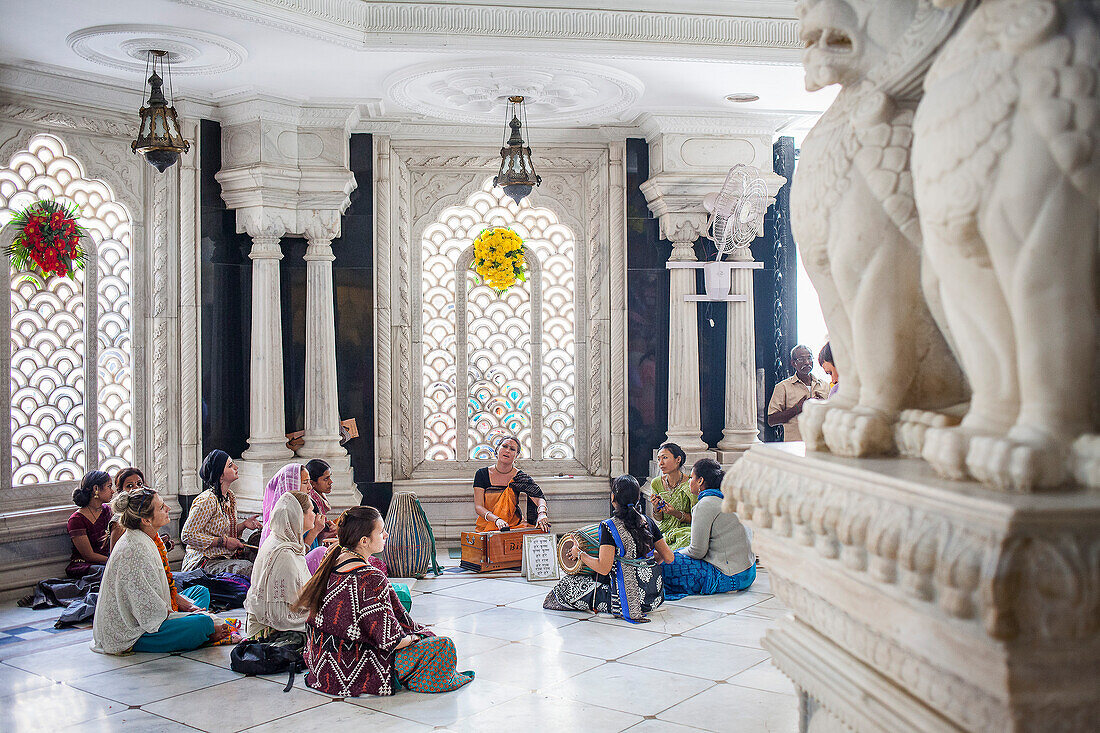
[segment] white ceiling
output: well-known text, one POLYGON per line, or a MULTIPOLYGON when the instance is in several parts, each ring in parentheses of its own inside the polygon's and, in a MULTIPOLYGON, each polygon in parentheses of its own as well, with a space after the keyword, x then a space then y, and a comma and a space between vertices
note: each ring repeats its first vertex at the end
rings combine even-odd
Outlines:
POLYGON ((460 2, 370 2, 361 0, 45 0, 0 0, 0 64, 17 69, 45 69, 66 75, 112 82, 139 93, 145 63, 131 57, 156 40, 180 54, 173 72, 175 94, 213 104, 255 94, 308 103, 359 105, 369 116, 384 119, 499 125, 504 113, 494 99, 518 91, 530 97, 529 121, 540 126, 630 125, 645 113, 699 114, 790 113, 814 115, 826 109, 836 92, 808 93, 804 90, 791 0, 550 0, 513 4, 476 0, 460 2), (733 91, 759 94, 758 102, 737 105, 724 100, 733 91), (482 29, 495 23, 512 30, 497 35, 482 29), (671 38, 669 28, 689 36, 671 38))

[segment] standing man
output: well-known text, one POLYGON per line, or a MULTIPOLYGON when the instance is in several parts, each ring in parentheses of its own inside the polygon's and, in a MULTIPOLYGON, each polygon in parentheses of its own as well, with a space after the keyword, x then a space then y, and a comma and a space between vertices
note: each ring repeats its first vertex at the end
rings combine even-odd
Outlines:
POLYGON ((768 406, 768 424, 772 426, 784 425, 784 442, 798 441, 802 440, 798 425, 798 416, 802 411, 804 402, 809 398, 826 399, 829 393, 829 386, 811 374, 814 363, 812 351, 804 345, 798 345, 791 351, 791 365, 796 374, 777 383, 768 406))

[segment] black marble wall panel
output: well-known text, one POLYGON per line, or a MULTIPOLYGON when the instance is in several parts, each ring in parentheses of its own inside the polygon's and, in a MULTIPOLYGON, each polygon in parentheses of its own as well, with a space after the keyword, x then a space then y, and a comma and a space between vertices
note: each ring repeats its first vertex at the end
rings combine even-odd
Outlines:
POLYGON ((667 429, 669 294, 669 277, 665 264, 671 252, 671 244, 660 239, 658 221, 652 217, 639 186, 649 178, 648 143, 643 139, 628 139, 626 147, 627 173, 627 208, 628 326, 627 335, 628 361, 628 423, 629 443, 628 472, 640 479, 647 477, 652 452, 664 439, 667 429))
POLYGON ((247 258, 252 243, 246 235, 236 233, 234 212, 227 209, 222 199, 220 186, 214 177, 221 167, 221 129, 217 122, 202 120, 200 136, 200 220, 202 332, 202 448, 204 453, 217 448, 239 456, 247 447, 249 403, 249 375, 251 307, 251 261, 247 258))

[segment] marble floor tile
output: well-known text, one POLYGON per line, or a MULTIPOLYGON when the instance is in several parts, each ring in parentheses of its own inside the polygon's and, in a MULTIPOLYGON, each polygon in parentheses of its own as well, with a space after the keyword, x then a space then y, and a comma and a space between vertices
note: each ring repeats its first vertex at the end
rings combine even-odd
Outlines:
POLYGON ((140 653, 125 655, 109 655, 93 652, 86 643, 79 643, 28 655, 14 657, 4 660, 6 664, 61 682, 66 682, 110 670, 142 663, 161 658, 167 655, 140 653))
POLYGON ((91 720, 63 729, 64 733, 194 733, 195 729, 177 722, 166 719, 138 709, 122 709, 121 711, 109 716, 91 720))
POLYGON ((476 715, 479 721, 484 710, 496 708, 511 699, 527 693, 523 688, 482 679, 479 677, 456 691, 434 694, 418 693, 405 690, 389 697, 363 696, 356 698, 346 698, 346 702, 431 726, 453 726, 454 722, 460 719, 476 715))
POLYGON ((546 610, 542 606, 546 594, 541 593, 538 595, 532 596, 507 604, 507 607, 536 612, 542 614, 546 614, 574 620, 581 620, 590 619, 595 616, 589 612, 565 611, 546 610))
MULTIPOLYGON (((660 608, 648 614, 649 622, 642 626, 642 630, 650 632, 658 632, 668 634, 679 634, 715 620, 722 617, 721 613, 686 607, 677 608, 668 603, 660 608)), ((601 614, 590 619, 595 622, 626 628, 634 627, 628 621, 611 616, 601 614)))
POLYGON ((476 683, 484 679, 512 685, 528 691, 538 690, 601 665, 604 661, 588 656, 584 656, 523 644, 511 644, 471 657, 465 661, 468 669, 473 669, 477 674, 476 683))
POLYGON ((597 657, 606 660, 616 659, 669 638, 666 634, 645 631, 637 627, 623 628, 605 624, 589 622, 579 622, 566 628, 545 633, 527 639, 525 643, 558 651, 597 657))
POLYGON ((702 693, 659 714, 658 719, 697 727, 716 733, 794 733, 798 730, 799 720, 797 698, 792 695, 784 695, 726 684, 721 684, 710 688, 702 693))
POLYGON ((653 719, 647 719, 627 729, 623 733, 699 733, 702 729, 700 728, 690 727, 665 721, 653 719))
POLYGON ((766 569, 758 567, 757 577, 750 589, 754 591, 769 594, 773 594, 770 574, 766 569))
POLYGON ((131 706, 141 706, 155 701, 208 687, 240 678, 239 673, 182 657, 170 656, 144 663, 140 668, 140 674, 134 674, 127 668, 121 668, 82 678, 68 683, 72 687, 131 706))
POLYGON ((775 625, 776 621, 737 614, 725 616, 719 619, 686 632, 683 636, 748 647, 762 648, 762 640, 767 629, 775 625))
POLYGON ((730 677, 728 681, 731 684, 782 694, 795 695, 796 691, 792 681, 768 660, 730 677))
POLYGON ((345 702, 330 702, 321 706, 297 713, 248 729, 248 733, 302 733, 306 731, 330 731, 334 733, 346 726, 348 730, 367 731, 374 733, 420 733, 432 730, 429 726, 345 702))
POLYGON ((212 733, 223 731, 237 731, 324 704, 325 698, 296 688, 287 693, 282 693, 279 688, 269 682, 253 678, 242 677, 236 680, 163 700, 143 706, 147 711, 212 733))
POLYGON ((13 627, 37 623, 44 621, 56 621, 64 609, 60 607, 56 607, 38 610, 31 608, 18 606, 15 601, 10 601, 0 605, 0 630, 13 627))
POLYGON ((5 696, 11 694, 17 694, 53 684, 55 683, 48 678, 38 675, 10 666, 5 663, 0 663, 0 696, 5 696))
POLYGON ((433 592, 415 597, 411 614, 416 621, 423 624, 433 624, 482 611, 496 606, 486 603, 482 603, 433 592))
POLYGON ((453 629, 440 629, 438 634, 450 637, 455 644, 456 650, 460 663, 464 660, 510 643, 506 640, 469 633, 453 629))
POLYGON ((582 703, 563 705, 561 698, 540 694, 528 693, 478 714, 458 721, 449 727, 457 733, 483 733, 487 731, 533 730, 546 731, 582 731, 586 733, 617 733, 641 720, 640 716, 582 703))
POLYGON ((8 733, 37 733, 54 730, 96 718, 100 718, 127 709, 125 705, 61 685, 52 685, 23 693, 0 697, 0 710, 6 711, 0 720, 0 726, 8 733))
POLYGON ((231 656, 232 645, 222 645, 213 647, 205 647, 180 654, 182 657, 202 662, 226 669, 230 669, 231 663, 230 654, 231 656))
POLYGON ((689 675, 713 681, 724 680, 732 674, 739 673, 770 658, 765 650, 730 645, 682 636, 672 637, 657 644, 619 659, 623 663, 655 669, 678 675, 689 675))
POLYGON ((436 625, 436 631, 445 635, 448 628, 511 641, 527 639, 575 622, 571 619, 534 612, 508 608, 490 608, 478 613, 449 620, 436 625))
POLYGON ((772 598, 739 611, 736 615, 746 615, 775 620, 791 614, 791 610, 777 598, 773 597, 772 598))
POLYGON ((433 590, 433 593, 489 604, 501 605, 538 595, 545 596, 547 591, 541 587, 524 583, 516 583, 498 579, 486 579, 460 585, 456 587, 433 590))
POLYGON ((711 681, 683 675, 671 675, 662 671, 618 663, 607 663, 548 687, 539 687, 541 693, 639 715, 654 715, 687 699, 714 685, 711 681))
POLYGON ((478 580, 477 576, 469 576, 444 574, 440 576, 428 575, 422 579, 418 579, 415 587, 417 591, 426 592, 436 592, 443 589, 456 588, 461 585, 467 584, 478 580))
POLYGON ((724 613, 734 613, 771 598, 771 594, 749 590, 744 591, 710 595, 689 596, 679 600, 665 602, 669 607, 687 607, 724 613))

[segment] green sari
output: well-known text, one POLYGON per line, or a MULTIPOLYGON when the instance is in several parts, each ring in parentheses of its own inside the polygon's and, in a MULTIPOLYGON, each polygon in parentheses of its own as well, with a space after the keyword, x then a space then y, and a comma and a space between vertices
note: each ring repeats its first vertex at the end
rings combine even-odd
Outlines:
MULTIPOLYGON (((652 480, 650 485, 653 493, 659 495, 670 508, 682 512, 690 512, 695 505, 697 500, 688 489, 689 476, 685 475, 682 483, 673 489, 666 489, 660 476, 652 480)), ((673 551, 690 546, 691 532, 690 522, 684 523, 666 513, 665 517, 657 523, 667 544, 673 551)))

